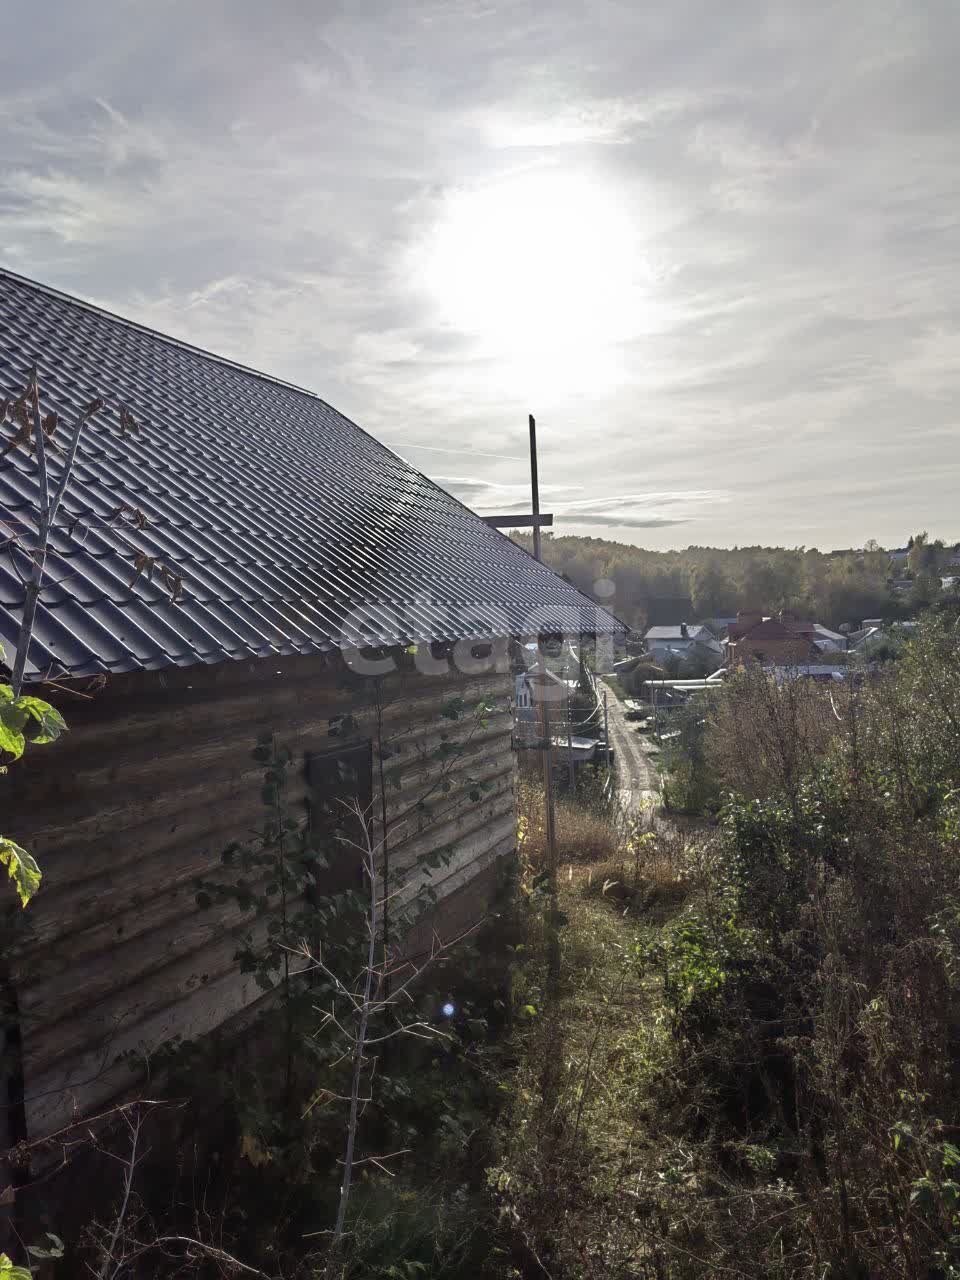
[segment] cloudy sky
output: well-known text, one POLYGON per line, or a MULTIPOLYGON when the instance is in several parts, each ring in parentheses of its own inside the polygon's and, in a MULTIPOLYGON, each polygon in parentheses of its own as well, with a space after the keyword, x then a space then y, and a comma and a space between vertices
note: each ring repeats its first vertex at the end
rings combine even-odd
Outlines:
POLYGON ((660 547, 706 544, 858 545, 871 536, 893 545, 917 528, 960 538, 960 7, 955 0, 592 0, 273 0, 44 0, 5 0, 0 11, 0 263, 316 391, 481 512, 527 507, 526 413, 537 414, 545 508, 556 512, 556 529, 660 547))

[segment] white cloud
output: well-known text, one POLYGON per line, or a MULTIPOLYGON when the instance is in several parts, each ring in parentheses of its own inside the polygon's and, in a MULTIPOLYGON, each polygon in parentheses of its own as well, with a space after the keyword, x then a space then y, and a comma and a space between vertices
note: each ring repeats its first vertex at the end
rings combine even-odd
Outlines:
POLYGON ((893 541, 919 526, 954 537, 960 469, 954 416, 960 371, 960 172, 955 162, 960 91, 954 72, 960 35, 952 7, 883 0, 792 5, 750 0, 730 11, 707 0, 604 6, 601 16, 569 1, 496 5, 466 0, 376 0, 368 6, 255 5, 249 0, 43 10, 12 0, 4 18, 17 37, 0 42, 0 249, 10 267, 317 391, 432 473, 450 472, 473 505, 525 504, 526 413, 538 415, 542 481, 563 529, 649 530, 648 541, 861 543, 869 534, 893 541), (475 305, 436 307, 414 269, 454 192, 536 187, 564 204, 516 216, 528 239, 543 225, 533 300, 523 245, 509 244, 509 210, 499 231, 518 268, 466 273, 488 316, 506 312, 510 323, 478 334, 475 305), (578 191, 598 241, 626 227, 627 252, 594 252, 593 283, 567 257, 569 204, 578 191))

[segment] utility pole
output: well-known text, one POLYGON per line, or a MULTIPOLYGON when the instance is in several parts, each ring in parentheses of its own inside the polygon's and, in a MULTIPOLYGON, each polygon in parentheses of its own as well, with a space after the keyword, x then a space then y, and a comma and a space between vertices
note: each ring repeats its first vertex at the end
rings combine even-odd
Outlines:
POLYGON ((566 679, 566 669, 565 664, 562 671, 566 693, 567 746, 568 750, 568 784, 571 795, 575 794, 576 782, 573 753, 572 730, 572 717, 570 701, 570 691, 566 679))
POLYGON ((604 687, 603 696, 604 738, 605 746, 606 767, 609 776, 611 764, 608 719, 607 691, 604 687))
POLYGON ((541 537, 538 476, 538 467, 536 433, 536 423, 533 414, 528 414, 531 469, 532 503, 534 555, 539 562, 542 558, 541 553, 541 537))
MULTIPOLYGON (((539 690, 537 713, 540 734, 544 789, 548 884, 552 903, 548 957, 548 972, 551 985, 555 990, 559 979, 559 941, 557 925, 557 858, 555 812, 552 779, 552 731, 549 699, 553 695, 543 652, 539 652, 531 683, 534 690, 539 690)), ((530 448, 531 494, 532 511, 530 516, 518 515, 483 517, 492 528, 533 528, 534 559, 542 560, 541 526, 552 526, 553 515, 540 513, 535 417, 529 413, 528 418, 530 448)))
MULTIPOLYGON (((548 684, 546 659, 541 650, 538 659, 537 668, 541 679, 540 690, 540 712, 543 747, 542 757, 546 823, 548 884, 551 903, 548 946, 548 986, 555 992, 559 984, 560 960, 557 894, 558 875, 552 757, 552 732, 549 700, 552 692, 548 684)), ((533 524, 534 555, 538 562, 542 560, 536 429, 535 417, 529 413, 528 418, 530 449, 531 479, 531 497, 533 524)))

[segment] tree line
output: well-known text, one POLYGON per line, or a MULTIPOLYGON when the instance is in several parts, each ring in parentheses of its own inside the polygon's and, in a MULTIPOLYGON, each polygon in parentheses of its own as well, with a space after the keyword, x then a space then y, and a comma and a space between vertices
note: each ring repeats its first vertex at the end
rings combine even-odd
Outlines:
MULTIPOLYGON (((871 539, 862 548, 822 552, 817 549, 751 546, 730 548, 691 546, 681 550, 658 551, 593 537, 543 535, 543 560, 586 593, 607 602, 622 619, 637 630, 654 625, 732 616, 742 609, 759 609, 770 614, 786 608, 835 628, 846 622, 858 627, 864 618, 879 617, 890 621, 908 617, 942 597, 941 576, 960 572, 960 567, 950 568, 954 556, 960 557, 960 543, 930 539, 926 531, 909 538, 906 559, 892 560, 890 552, 871 539)), ((513 533, 514 540, 532 552, 531 535, 513 533)))

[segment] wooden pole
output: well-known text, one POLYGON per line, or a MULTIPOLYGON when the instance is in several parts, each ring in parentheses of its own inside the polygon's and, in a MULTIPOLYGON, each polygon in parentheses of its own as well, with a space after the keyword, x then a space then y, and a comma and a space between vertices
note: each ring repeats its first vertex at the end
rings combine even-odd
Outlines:
MULTIPOLYGON (((555 815, 552 775, 552 733, 546 660, 541 651, 536 665, 540 679, 540 722, 543 746, 542 755, 546 827, 548 885, 551 903, 548 944, 548 987, 554 994, 559 984, 560 962, 557 893, 558 876, 555 815)), ((535 418, 531 413, 528 418, 530 445, 532 514, 533 518, 534 556, 539 562, 542 558, 536 432, 535 418)))
POLYGON ((606 768, 609 776, 611 765, 608 720, 607 691, 605 687, 603 694, 604 739, 605 743, 606 768))
POLYGON ((538 467, 536 433, 536 423, 533 414, 528 415, 530 447, 532 500, 534 555, 537 560, 541 560, 541 538, 538 477, 538 467))

